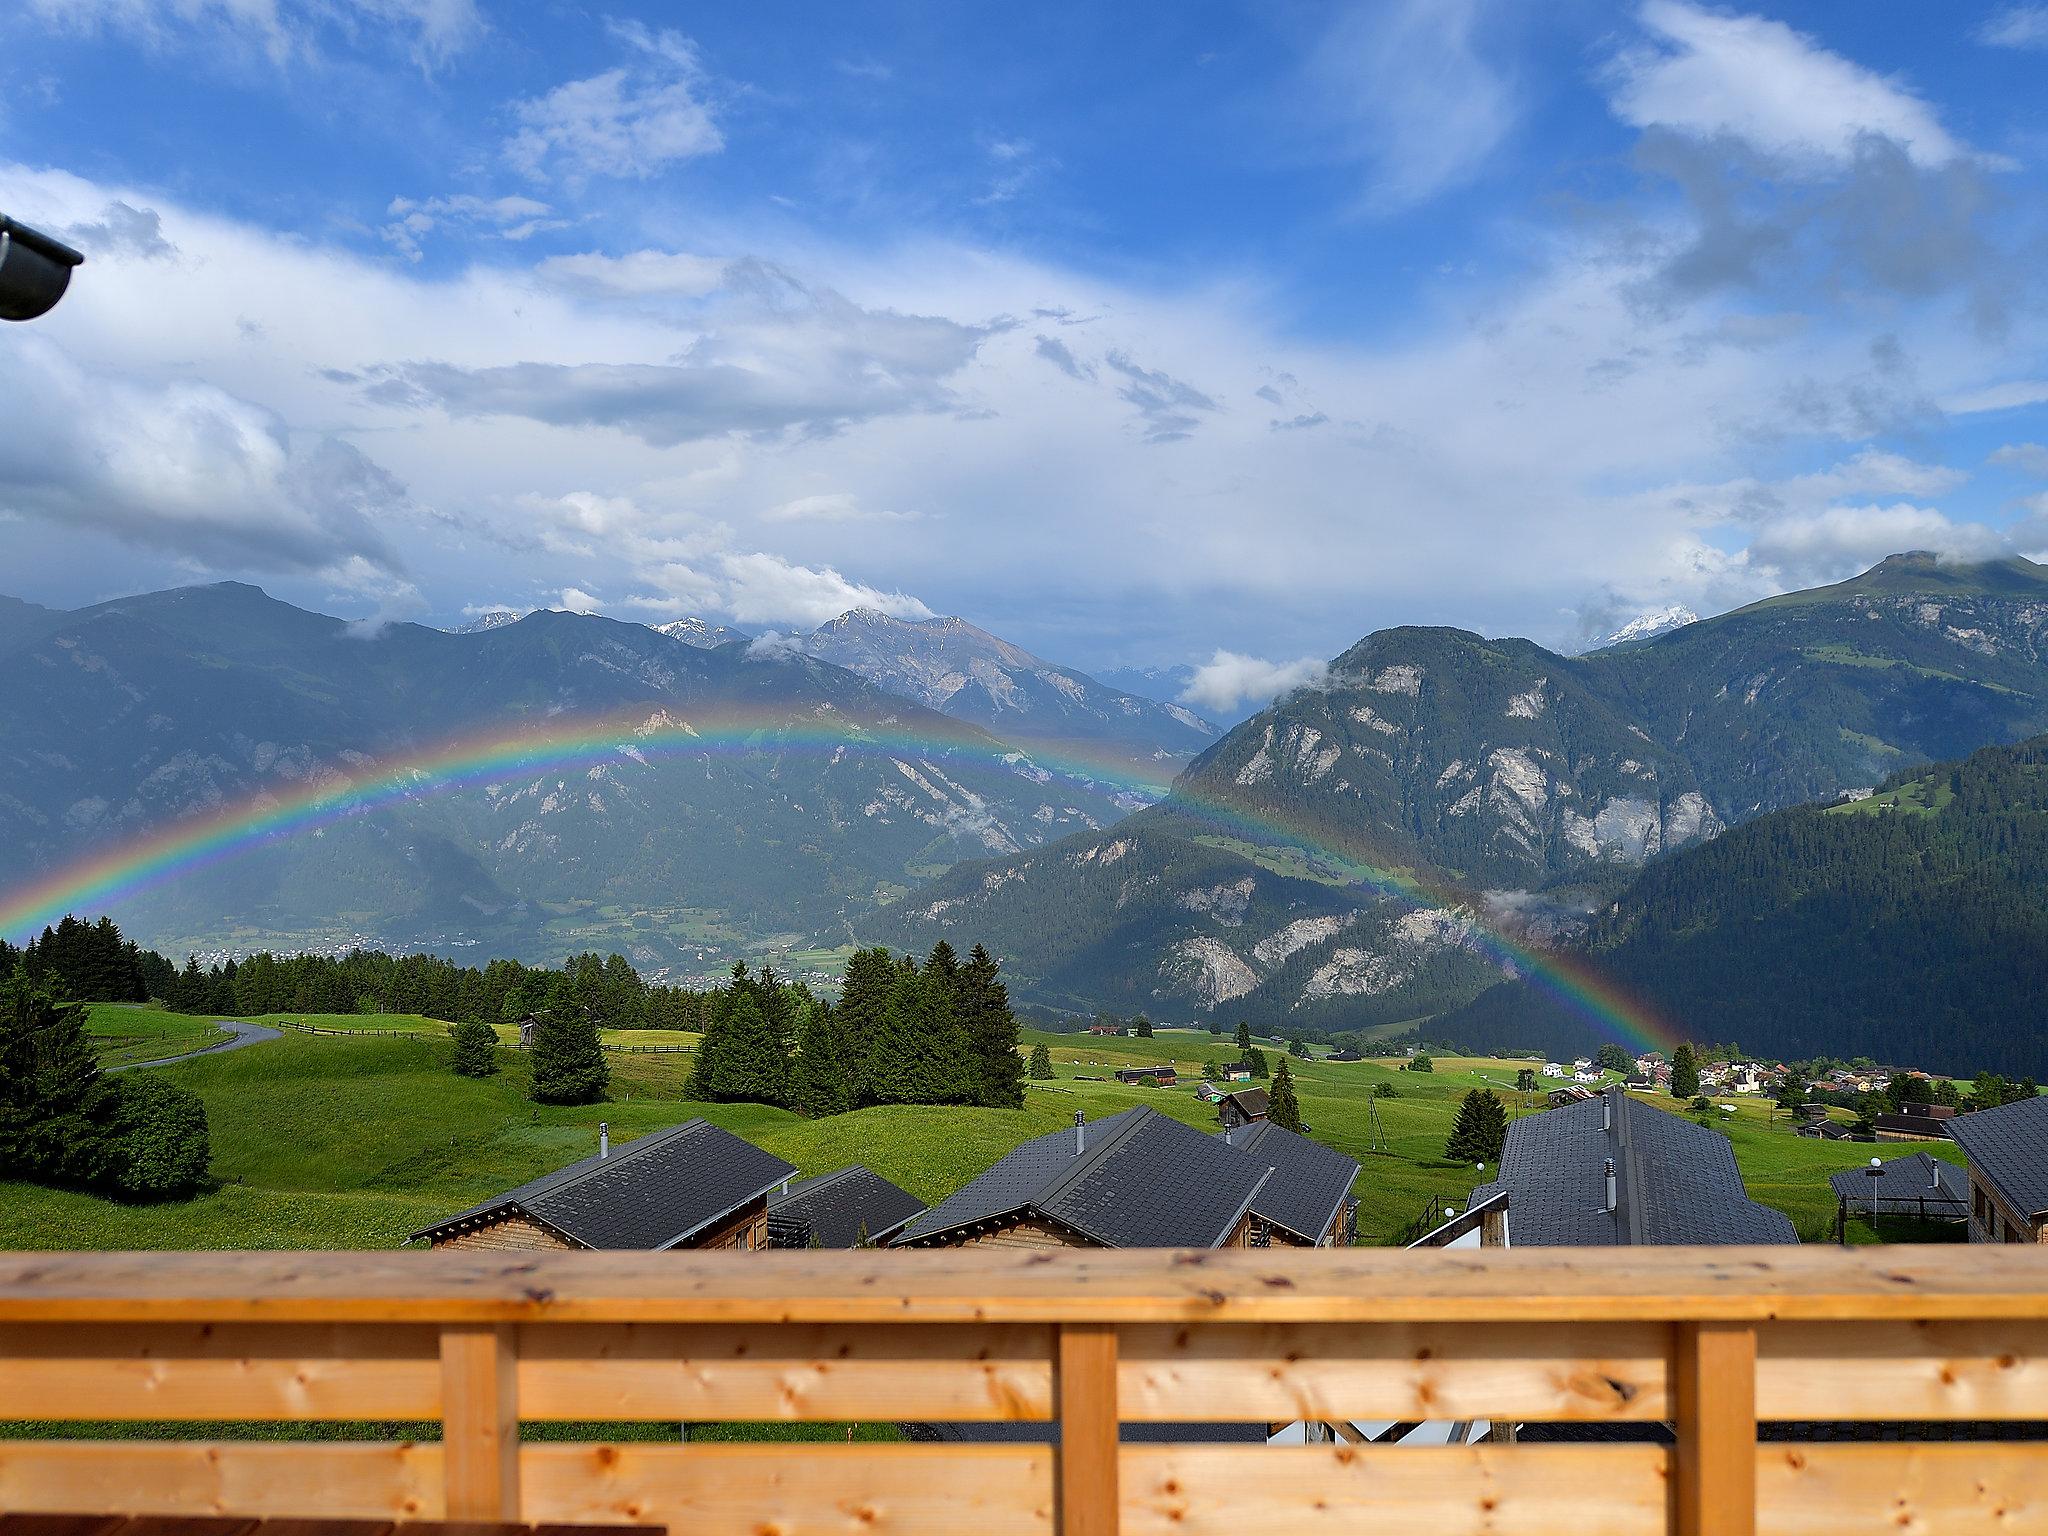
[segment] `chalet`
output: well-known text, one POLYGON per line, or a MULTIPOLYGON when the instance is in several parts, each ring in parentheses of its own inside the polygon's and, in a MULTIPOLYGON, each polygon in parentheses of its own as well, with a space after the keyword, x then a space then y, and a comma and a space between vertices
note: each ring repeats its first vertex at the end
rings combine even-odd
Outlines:
POLYGON ((1656 1079, 1646 1073, 1638 1072, 1627 1077, 1622 1085, 1630 1092, 1647 1092, 1655 1090, 1658 1086, 1656 1079))
POLYGON ((532 1050, 534 1035, 541 1021, 542 1014, 530 1011, 517 1022, 517 1048, 523 1050, 532 1050))
POLYGON ((1252 1075, 1249 1068, 1245 1067, 1232 1066, 1224 1069, 1223 1076, 1226 1081, 1233 1082, 1249 1082, 1252 1075))
MULTIPOLYGON (((1852 1141, 1866 1139, 1860 1136, 1849 1126, 1829 1118, 1804 1119, 1795 1128, 1795 1134, 1802 1137, 1832 1141, 1852 1141)), ((1875 1141, 1875 1136, 1867 1139, 1875 1141)))
POLYGON ((1562 1064, 1554 1061, 1545 1063, 1541 1070, 1541 1075, 1555 1079, 1561 1079, 1569 1075, 1569 1069, 1562 1064))
POLYGON ((920 1200, 860 1164, 794 1183, 767 1201, 768 1245, 778 1248, 819 1248, 849 1249, 866 1244, 884 1246, 904 1225, 927 1209, 920 1200))
POLYGON ((1269 1109, 1269 1096, 1267 1090, 1259 1088, 1249 1088, 1223 1094, 1217 1101, 1217 1112, 1220 1123, 1227 1129, 1266 1121, 1269 1109))
POLYGON ((1124 1067, 1115 1070, 1115 1079, 1123 1085, 1156 1087, 1173 1086, 1177 1084, 1177 1074, 1174 1065, 1124 1067))
POLYGON ((1844 1217, 1852 1211, 1889 1216, 1910 1216, 1930 1220, 1962 1220, 1970 1214, 1969 1178, 1965 1169, 1921 1151, 1885 1162, 1873 1159, 1871 1167, 1846 1169, 1831 1176, 1829 1183, 1844 1217))
POLYGON ((752 1249, 767 1245, 767 1197, 795 1176, 796 1167, 700 1118, 644 1136, 614 1152, 603 1138, 598 1153, 415 1232, 407 1241, 423 1240, 435 1247, 506 1250, 591 1249, 752 1249))
POLYGON ((1971 1242, 2048 1243, 2048 1099, 2036 1097, 1950 1119, 1947 1131, 1968 1157, 1971 1203, 1969 1235, 1971 1242))
POLYGON ((1086 1033, 1092 1036, 1124 1036, 1126 1031, 1124 1026, 1115 1024, 1094 1024, 1087 1027, 1086 1033))
POLYGON ((946 1200, 909 1223, 893 1240, 891 1247, 979 1246, 1037 1248, 1084 1247, 1248 1247, 1259 1221, 1252 1213, 1254 1199, 1271 1175, 1267 1164, 1149 1107, 1139 1106, 1086 1125, 1077 1111, 1074 1127, 1026 1142, 946 1200))
POLYGON ((1575 1103, 1519 1118, 1510 1127, 1496 1179, 1473 1190, 1469 1205, 1476 1209, 1504 1193, 1507 1197, 1506 1242, 1518 1246, 1798 1243, 1790 1218, 1748 1198, 1727 1137, 1614 1089, 1575 1103))
POLYGON ((1551 1108, 1559 1108, 1591 1099, 1596 1096, 1587 1088, 1577 1085, 1565 1085, 1550 1091, 1546 1097, 1551 1108))
POLYGON ((1357 1062, 1366 1059, 1361 1052, 1347 1047, 1332 1050, 1324 1059, 1334 1062, 1357 1062))
POLYGON ((1878 1140, 1943 1140, 1949 1137, 1949 1124, 1958 1114, 1954 1106, 1909 1102, 1903 1104, 1897 1113, 1881 1113, 1872 1117, 1871 1124, 1878 1140))
POLYGON ((1357 1203, 1351 1192, 1361 1164, 1328 1147, 1263 1119, 1244 1128, 1228 1127, 1217 1133, 1226 1142, 1273 1171, 1254 1199, 1251 1211, 1259 1223, 1251 1235, 1250 1246, 1351 1246, 1355 1240, 1357 1203))
POLYGON ((1223 1090, 1218 1089, 1213 1083, 1205 1080, 1198 1085, 1195 1091, 1197 1098, 1203 1102, 1212 1104, 1218 1102, 1223 1096, 1223 1090))

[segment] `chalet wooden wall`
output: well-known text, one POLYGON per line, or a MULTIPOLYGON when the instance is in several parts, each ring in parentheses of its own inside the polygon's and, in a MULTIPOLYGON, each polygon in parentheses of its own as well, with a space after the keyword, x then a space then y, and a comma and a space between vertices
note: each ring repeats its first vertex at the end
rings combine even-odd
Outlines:
POLYGON ((573 1247, 538 1224, 524 1217, 512 1216, 486 1226, 465 1231, 445 1240, 435 1242, 432 1247, 463 1250, 508 1252, 565 1250, 573 1247))

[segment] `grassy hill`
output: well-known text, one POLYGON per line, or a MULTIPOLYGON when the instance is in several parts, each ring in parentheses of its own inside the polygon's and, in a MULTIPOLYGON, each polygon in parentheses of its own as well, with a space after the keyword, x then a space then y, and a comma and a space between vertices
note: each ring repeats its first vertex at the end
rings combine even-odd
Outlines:
MULTIPOLYGON (((1110 1080, 1115 1066, 1174 1060, 1192 1074, 1207 1057, 1230 1054, 1227 1040, 1192 1031, 1117 1040, 1026 1032, 1026 1044, 1047 1043, 1058 1078, 1031 1085, 1022 1111, 884 1107, 813 1122, 763 1105, 704 1105, 683 1099, 688 1057, 613 1056, 613 1102, 578 1108, 536 1106, 526 1100, 526 1057, 507 1050, 499 1077, 463 1080, 449 1072, 450 1047, 422 1022, 419 1038, 293 1036, 159 1070, 204 1098, 211 1122, 217 1189, 187 1202, 126 1206, 75 1193, 0 1181, 0 1248, 390 1248, 425 1222, 589 1153, 602 1120, 619 1141, 701 1114, 814 1173, 861 1161, 929 1202, 945 1196, 1021 1141, 1067 1125, 1078 1108, 1092 1120, 1140 1102, 1209 1130, 1216 1122, 1190 1085, 1167 1089, 1126 1088, 1110 1080)), ((1294 1063, 1304 1112, 1315 1136, 1359 1159, 1362 1240, 1386 1241, 1419 1215, 1432 1196, 1459 1205, 1482 1175, 1441 1157, 1459 1099, 1476 1085, 1510 1092, 1520 1062, 1439 1058, 1434 1074, 1407 1073, 1393 1061, 1294 1063), (1374 1151, 1367 1099, 1375 1083, 1393 1084, 1397 1097, 1375 1100, 1385 1138, 1374 1151)), ((1862 1162, 1868 1148, 1801 1140, 1761 1102, 1742 1102, 1728 1129, 1753 1195, 1790 1213, 1806 1235, 1818 1237, 1832 1213, 1826 1174, 1862 1162)), ((211 1021, 149 1010, 150 1023, 168 1040, 210 1027, 211 1021)), ((141 1010, 95 1010, 95 1032, 135 1031, 141 1010)))

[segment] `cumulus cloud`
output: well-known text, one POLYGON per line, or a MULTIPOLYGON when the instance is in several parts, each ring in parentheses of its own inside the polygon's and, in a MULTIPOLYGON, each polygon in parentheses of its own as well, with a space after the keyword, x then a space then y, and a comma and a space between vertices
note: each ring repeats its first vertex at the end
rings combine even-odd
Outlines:
POLYGON ((1474 179, 1518 122, 1521 96, 1507 72, 1482 54, 1482 41, 1499 38, 1509 16, 1498 0, 1387 0, 1379 4, 1346 8, 1316 48, 1311 65, 1312 94, 1340 131, 1344 151, 1364 164, 1368 178, 1367 201, 1380 212, 1400 211, 1474 179))
POLYGON ((1950 560, 1968 562, 1997 558, 2009 551, 2005 535, 1980 523, 1956 521, 1937 509, 1901 503, 1892 505, 1835 506, 1818 513, 1775 521, 1762 527, 1744 552, 1745 564, 1768 585, 1783 591, 1845 579, 1893 553, 1924 549, 1950 560))
POLYGON ((806 655, 804 636, 798 633, 784 633, 771 629, 754 638, 743 651, 743 660, 750 662, 766 662, 777 663, 803 660, 806 655))
POLYGON ((1989 455, 1988 462, 2036 476, 2048 477, 2048 446, 2032 442, 2004 445, 1989 455))
POLYGON ((673 363, 522 363, 470 368, 439 362, 408 363, 382 368, 368 392, 383 404, 439 407, 454 416, 516 416, 564 427, 609 426, 660 448, 723 435, 829 435, 851 424, 887 416, 947 409, 956 403, 947 381, 972 360, 988 330, 938 317, 862 308, 830 289, 812 289, 757 263, 746 263, 735 299, 716 329, 703 332, 673 363))
POLYGON ((60 237, 94 261, 126 257, 158 259, 174 256, 177 248, 162 236, 161 217, 155 209, 138 209, 119 199, 110 201, 95 219, 69 224, 57 231, 60 237))
POLYGON ((934 614, 921 600, 900 591, 886 591, 850 580, 831 567, 802 566, 775 554, 757 552, 719 556, 718 565, 726 586, 722 610, 742 623, 795 619, 814 627, 855 608, 865 608, 902 619, 928 619, 934 614))
POLYGON ((355 447, 331 435, 297 443, 274 412, 210 384, 191 381, 161 382, 88 370, 46 340, 23 338, 9 371, 34 387, 17 387, 0 419, 0 508, 197 559, 270 571, 330 572, 355 559, 387 576, 400 570, 399 559, 378 526, 410 505, 405 486, 355 447))
POLYGON ((1209 662, 1197 667, 1179 698, 1182 703, 1228 715, 1242 703, 1260 705, 1294 689, 1319 683, 1327 676, 1327 663, 1317 657, 1303 657, 1290 661, 1271 661, 1218 648, 1209 662))
POLYGON ((1648 39, 1616 56, 1606 71, 1612 109, 1623 121, 1640 128, 1664 128, 1700 138, 1732 137, 1794 165, 1816 166, 1847 161, 1863 136, 1874 135, 1899 143, 1917 165, 1943 165, 1967 152, 1942 126, 1932 107, 1903 86, 1822 47, 1816 40, 1774 19, 1706 10, 1679 0, 1647 0, 1636 13, 1648 39))
POLYGON ((540 232, 566 227, 568 220, 553 217, 550 205, 527 197, 513 195, 493 198, 459 194, 419 200, 402 197, 393 199, 386 212, 392 221, 381 228, 382 237, 414 262, 422 259, 424 237, 445 225, 471 232, 481 230, 506 241, 523 241, 540 232))
POLYGON ((559 594, 558 607, 571 613, 588 614, 598 612, 604 605, 601 599, 577 587, 571 586, 563 589, 559 594))
POLYGON ((638 250, 616 257, 595 253, 551 256, 541 262, 535 270, 542 279, 563 287, 611 298, 701 297, 717 290, 722 284, 727 263, 722 259, 662 250, 638 250))
POLYGON ((678 162, 716 153, 724 147, 723 137, 703 96, 707 83, 695 43, 671 29, 653 30, 637 22, 612 22, 610 33, 627 48, 631 62, 595 76, 566 83, 541 96, 515 103, 512 110, 521 127, 503 146, 507 160, 517 169, 536 179, 563 179, 576 183, 594 177, 648 179, 678 162))

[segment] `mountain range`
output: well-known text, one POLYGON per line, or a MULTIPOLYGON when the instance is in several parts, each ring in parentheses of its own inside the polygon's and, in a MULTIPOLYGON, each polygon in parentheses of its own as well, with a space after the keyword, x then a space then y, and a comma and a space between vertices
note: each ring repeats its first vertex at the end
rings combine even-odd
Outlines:
POLYGON ((1788 595, 1576 658, 1449 628, 1397 628, 1371 635, 1332 661, 1324 684, 1295 692, 1237 726, 1189 765, 1162 802, 1110 828, 996 861, 961 864, 886 915, 886 934, 907 946, 971 932, 1009 959, 1020 995, 1073 1006, 1094 998, 1171 1014, 1264 1013, 1324 1026, 1393 1024, 1464 1002, 1500 973, 1471 926, 1476 918, 1535 943, 1573 938, 1646 862, 1762 814, 1872 786, 1899 769, 2048 731, 2048 569, 2019 559, 1962 567, 1907 553, 1839 585, 1788 595), (1200 848, 1238 857, 1229 879, 1200 848))
POLYGON ((590 945, 616 947, 651 968, 715 968, 763 937, 844 939, 854 918, 966 854, 1009 852, 1111 822, 1143 802, 1120 789, 1063 778, 980 729, 936 714, 799 651, 751 660, 745 645, 701 649, 640 625, 548 610, 466 636, 400 623, 373 629, 293 608, 249 586, 227 583, 127 598, 71 612, 0 603, 0 861, 29 876, 208 812, 370 775, 378 762, 439 753, 446 742, 600 728, 597 759, 528 769, 516 753, 485 774, 456 752, 451 785, 422 773, 417 789, 291 835, 263 838, 112 903, 112 913, 139 938, 166 950, 331 947, 362 940, 543 958, 590 945))

